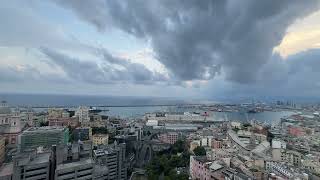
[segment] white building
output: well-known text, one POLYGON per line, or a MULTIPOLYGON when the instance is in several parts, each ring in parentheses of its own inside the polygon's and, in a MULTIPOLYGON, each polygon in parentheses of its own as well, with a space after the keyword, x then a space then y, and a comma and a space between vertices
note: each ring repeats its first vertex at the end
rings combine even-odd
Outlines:
POLYGON ((294 176, 292 172, 285 166, 279 163, 271 161, 266 161, 266 170, 270 172, 275 172, 279 173, 283 176, 284 176, 289 179, 290 179, 294 176))
POLYGON ((156 120, 148 120, 146 124, 146 126, 158 126, 158 121, 156 120))
POLYGON ((282 140, 277 139, 273 139, 272 142, 272 148, 275 149, 286 149, 286 142, 285 142, 282 140))
POLYGON ((211 147, 211 143, 213 138, 212 136, 204 136, 206 137, 202 137, 201 142, 201 146, 204 146, 211 147))
POLYGON ((232 121, 231 123, 231 127, 233 128, 237 128, 240 129, 241 125, 241 123, 240 122, 232 121))
POLYGON ((282 158, 282 153, 285 151, 286 147, 286 142, 282 141, 284 140, 277 139, 273 139, 272 142, 272 159, 275 161, 282 161, 283 157, 282 158))
POLYGON ((76 110, 75 115, 75 116, 79 118, 79 122, 82 123, 86 123, 90 121, 89 112, 89 108, 85 106, 81 106, 76 110))

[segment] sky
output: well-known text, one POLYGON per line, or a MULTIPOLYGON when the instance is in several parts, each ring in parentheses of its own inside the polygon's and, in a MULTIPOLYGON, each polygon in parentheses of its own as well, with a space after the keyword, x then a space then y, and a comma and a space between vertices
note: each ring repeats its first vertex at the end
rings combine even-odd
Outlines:
POLYGON ((284 96, 314 97, 320 95, 320 0, 264 0, 260 1, 252 0, 174 0, 151 1, 139 0, 126 0, 122 1, 110 0, 41 0, 31 0, 27 1, 11 0, 2 2, 0 12, 0 92, 5 93, 77 94, 100 95, 173 97, 190 98, 243 97, 284 96))

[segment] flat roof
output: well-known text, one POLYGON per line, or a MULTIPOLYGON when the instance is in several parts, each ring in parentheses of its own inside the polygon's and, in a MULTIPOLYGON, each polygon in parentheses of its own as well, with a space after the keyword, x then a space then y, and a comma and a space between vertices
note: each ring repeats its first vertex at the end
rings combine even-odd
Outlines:
POLYGON ((107 134, 95 134, 91 136, 95 137, 105 137, 110 135, 107 134))
POLYGON ((94 155, 96 156, 100 156, 114 153, 117 151, 115 148, 107 147, 108 148, 101 149, 93 150, 94 155))
POLYGON ((33 127, 29 128, 22 133, 34 132, 37 131, 39 132, 42 131, 61 131, 65 129, 64 127, 54 126, 44 126, 42 127, 33 127))
POLYGON ((49 162, 50 160, 51 153, 39 153, 41 154, 37 154, 35 158, 26 165, 29 165, 44 163, 49 162))
POLYGON ((270 148, 270 143, 267 141, 263 141, 263 142, 259 144, 259 145, 255 147, 256 148, 251 151, 254 153, 262 153, 270 148))
POLYGON ((194 156, 194 159, 200 162, 204 163, 208 162, 212 162, 209 160, 208 160, 206 156, 194 156))
POLYGON ((56 169, 57 170, 61 170, 74 167, 81 166, 79 165, 93 164, 93 160, 90 158, 86 159, 82 159, 82 160, 69 163, 67 163, 59 164, 56 169))
POLYGON ((210 166, 209 168, 211 168, 209 169, 215 171, 220 169, 224 167, 224 166, 221 165, 215 162, 213 162, 210 166))

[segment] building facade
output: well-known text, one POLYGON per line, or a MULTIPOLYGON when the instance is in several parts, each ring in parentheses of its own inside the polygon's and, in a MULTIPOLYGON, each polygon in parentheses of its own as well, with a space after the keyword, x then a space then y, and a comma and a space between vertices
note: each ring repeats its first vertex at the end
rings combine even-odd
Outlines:
POLYGON ((75 129, 74 129, 72 133, 73 135, 73 140, 76 141, 87 141, 92 140, 92 128, 90 127, 79 127, 75 129))
POLYGON ((164 143, 173 144, 178 140, 178 135, 179 137, 178 133, 174 132, 167 132, 169 133, 160 134, 159 136, 159 140, 164 143))
POLYGON ((219 149, 223 148, 223 141, 218 139, 212 139, 211 146, 213 149, 219 149))
POLYGON ((290 164, 291 165, 298 167, 302 166, 301 165, 302 154, 296 151, 288 150, 286 151, 282 151, 281 154, 281 160, 286 162, 290 164))
POLYGON ((67 163, 65 163, 58 165, 55 171, 55 180, 60 180, 79 179, 93 179, 93 171, 94 163, 92 159, 84 159, 86 160, 81 160, 73 162, 67 163))
POLYGON ((0 136, 0 167, 2 165, 5 159, 5 137, 4 136, 0 136))
POLYGON ((35 150, 31 152, 18 154, 18 155, 14 157, 13 164, 14 164, 13 171, 13 180, 50 180, 50 171, 51 163, 50 165, 51 159, 51 153, 37 153, 35 150))
POLYGON ((79 118, 79 122, 82 123, 88 123, 90 121, 89 112, 89 108, 85 106, 81 106, 76 110, 75 115, 75 116, 79 118))
POLYGON ((288 134, 289 134, 296 137, 303 136, 305 135, 305 132, 303 128, 302 127, 298 127, 290 126, 288 128, 288 134))
POLYGON ((62 127, 52 127, 49 126, 45 127, 33 127, 26 130, 21 134, 20 134, 18 139, 19 145, 20 150, 23 151, 29 149, 33 149, 39 147, 45 147, 49 148, 53 145, 64 144, 68 143, 69 139, 69 132, 68 128, 62 127))
POLYGON ((21 122, 21 116, 19 112, 12 112, 10 108, 7 104, 6 101, 2 101, 0 104, 0 135, 4 136, 7 143, 10 144, 16 144, 18 136, 24 126, 24 123, 21 122))
POLYGON ((127 178, 127 174, 126 155, 126 144, 123 143, 119 144, 114 143, 116 144, 106 146, 103 148, 99 148, 101 149, 94 150, 93 156, 96 163, 98 165, 107 167, 109 172, 109 180, 126 180, 127 178))
POLYGON ((107 134, 96 134, 92 136, 92 141, 94 146, 101 145, 107 145, 108 143, 109 135, 107 134))
POLYGON ((12 163, 3 164, 0 168, 0 179, 3 180, 12 180, 13 172, 13 163, 11 162, 12 163))
POLYGON ((225 169, 223 166, 218 163, 209 161, 205 156, 190 156, 190 173, 191 179, 195 180, 199 179, 204 180, 224 180, 223 170, 225 169))
POLYGON ((74 128, 78 126, 79 124, 78 118, 76 117, 63 117, 59 118, 49 118, 48 120, 49 124, 47 125, 52 126, 61 126, 63 127, 70 126, 74 128))
POLYGON ((65 110, 60 108, 49 108, 48 111, 48 119, 53 118, 62 118, 65 110))

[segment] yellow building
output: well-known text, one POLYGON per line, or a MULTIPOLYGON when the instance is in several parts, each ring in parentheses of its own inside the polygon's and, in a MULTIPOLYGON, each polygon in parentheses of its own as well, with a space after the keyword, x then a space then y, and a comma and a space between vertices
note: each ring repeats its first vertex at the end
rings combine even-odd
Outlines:
POLYGON ((191 142, 190 145, 190 151, 193 151, 196 147, 200 146, 200 141, 199 140, 195 140, 191 142))
POLYGON ((318 162, 307 159, 306 160, 302 160, 302 167, 311 171, 312 172, 319 174, 320 174, 320 163, 318 162))
POLYGON ((92 136, 93 144, 95 146, 100 145, 104 145, 108 144, 108 140, 109 136, 108 134, 96 134, 92 136))
POLYGON ((1 136, 0 137, 0 165, 4 162, 5 156, 5 137, 1 136))
POLYGON ((60 108, 49 108, 48 111, 48 116, 49 120, 51 118, 61 118, 63 115, 64 110, 60 108))

